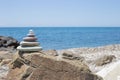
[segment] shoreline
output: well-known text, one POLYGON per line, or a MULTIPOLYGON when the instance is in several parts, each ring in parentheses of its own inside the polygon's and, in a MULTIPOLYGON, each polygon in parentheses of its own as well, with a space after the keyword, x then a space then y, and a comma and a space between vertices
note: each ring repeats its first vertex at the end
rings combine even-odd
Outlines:
MULTIPOLYGON (((75 49, 81 49, 94 48, 100 48, 104 47, 115 46, 113 45, 117 46, 115 45, 120 45, 120 43, 116 43, 118 44, 108 44, 96 46, 90 46, 86 47, 88 46, 84 47, 76 47, 70 48, 58 49, 55 50, 62 50, 75 49)), ((48 50, 49 50, 49 49, 48 48, 48 50)))
POLYGON ((120 44, 112 44, 114 45, 109 45, 96 47, 92 47, 88 48, 89 47, 79 48, 73 48, 61 50, 57 50, 57 51, 59 54, 63 53, 67 51, 69 53, 73 53, 73 55, 78 56, 84 58, 84 61, 83 62, 87 64, 92 72, 96 73, 97 72, 106 67, 111 65, 116 62, 120 60, 120 44), (107 62, 107 58, 111 57, 111 58, 110 62, 109 59, 108 59, 108 63, 106 63, 102 65, 103 64, 100 65, 98 65, 99 61, 103 61, 103 63, 105 62, 104 59, 105 57, 107 62))

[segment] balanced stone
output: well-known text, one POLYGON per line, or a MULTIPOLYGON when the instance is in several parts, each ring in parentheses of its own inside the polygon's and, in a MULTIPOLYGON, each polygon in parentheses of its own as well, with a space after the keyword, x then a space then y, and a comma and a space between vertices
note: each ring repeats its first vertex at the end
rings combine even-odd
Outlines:
POLYGON ((29 51, 27 52, 32 51, 30 52, 35 51, 41 51, 42 49, 42 47, 37 46, 39 47, 23 47, 19 46, 16 48, 20 51, 27 51, 25 52, 29 51))
POLYGON ((35 35, 33 31, 31 30, 28 31, 30 32, 26 35, 29 37, 35 37, 35 35))
POLYGON ((35 37, 35 34, 27 34, 28 37, 35 37))
POLYGON ((27 37, 23 38, 23 41, 32 42, 36 42, 37 38, 36 38, 34 33, 33 30, 29 30, 29 34, 28 32, 27 37))
POLYGON ((38 39, 35 37, 26 37, 22 39, 25 41, 30 42, 34 42, 38 39))
POLYGON ((39 46, 39 42, 29 42, 21 41, 20 44, 22 47, 30 47, 39 46))
POLYGON ((27 37, 23 38, 23 41, 20 42, 20 46, 19 46, 16 48, 20 51, 39 51, 43 48, 42 47, 41 48, 39 42, 37 42, 37 38, 36 38, 34 33, 33 30, 29 30, 29 34, 28 32, 27 37))

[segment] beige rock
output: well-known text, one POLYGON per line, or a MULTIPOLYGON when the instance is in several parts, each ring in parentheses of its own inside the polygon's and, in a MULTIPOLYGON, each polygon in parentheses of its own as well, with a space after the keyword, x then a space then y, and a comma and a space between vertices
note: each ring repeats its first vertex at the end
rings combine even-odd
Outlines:
POLYGON ((0 53, 0 80, 6 80, 6 77, 9 69, 8 65, 11 61, 13 57, 13 55, 15 54, 11 53, 15 51, 10 52, 12 51, 6 50, 1 50, 0 53))
POLYGON ((6 59, 2 60, 2 62, 0 64, 0 66, 7 64, 8 64, 13 60, 11 59, 6 59))
POLYGON ((106 55, 102 57, 101 57, 95 61, 95 64, 98 66, 102 66, 106 64, 111 63, 115 58, 115 56, 113 55, 106 55))
POLYGON ((65 51, 62 53, 62 57, 65 59, 74 60, 78 60, 83 61, 84 59, 85 58, 80 56, 77 54, 72 53, 74 52, 69 51, 65 51))
POLYGON ((12 59, 14 54, 9 52, 10 51, 0 51, 0 59, 12 59))
POLYGON ((58 61, 56 56, 52 56, 46 55, 42 53, 35 53, 29 54, 26 53, 22 55, 22 57, 19 56, 14 59, 12 63, 11 61, 10 68, 10 70, 7 76, 7 79, 10 80, 102 80, 101 78, 93 74, 92 73, 89 69, 88 66, 83 63, 79 62, 81 61, 75 60, 69 60, 63 59, 59 61, 58 61))
POLYGON ((47 55, 58 56, 58 54, 56 50, 46 50, 42 52, 47 55))

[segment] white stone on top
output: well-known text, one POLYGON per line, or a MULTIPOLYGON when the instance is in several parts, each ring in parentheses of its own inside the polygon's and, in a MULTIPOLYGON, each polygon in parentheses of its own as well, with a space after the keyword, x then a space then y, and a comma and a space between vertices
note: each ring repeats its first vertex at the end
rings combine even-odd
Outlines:
POLYGON ((34 32, 31 28, 29 31, 29 34, 34 34, 34 32))

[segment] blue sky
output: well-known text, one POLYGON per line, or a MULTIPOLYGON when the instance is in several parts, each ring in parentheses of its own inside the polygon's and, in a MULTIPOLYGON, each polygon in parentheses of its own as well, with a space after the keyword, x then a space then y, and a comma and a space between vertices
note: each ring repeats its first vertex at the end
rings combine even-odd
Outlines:
POLYGON ((83 26, 92 27, 108 27, 106 26, 113 27, 120 27, 120 0, 0 0, 0 26, 3 27, 9 27, 9 26, 13 27, 22 26, 20 27, 29 26, 41 26, 39 27, 45 26, 49 27, 50 26, 68 26, 85 27, 83 26))

